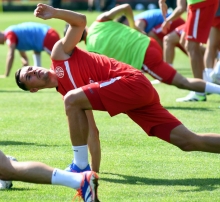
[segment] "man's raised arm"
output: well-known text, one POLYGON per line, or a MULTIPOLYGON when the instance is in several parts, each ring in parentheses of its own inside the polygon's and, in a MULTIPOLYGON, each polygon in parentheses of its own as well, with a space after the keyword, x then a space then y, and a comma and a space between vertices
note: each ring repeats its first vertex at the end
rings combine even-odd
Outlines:
POLYGON ((103 13, 97 17, 97 20, 113 20, 117 18, 122 16, 122 15, 126 16, 127 19, 129 23, 129 25, 131 28, 135 28, 134 18, 132 9, 130 5, 128 4, 124 4, 117 6, 108 11, 103 13))
POLYGON ((166 16, 168 8, 166 2, 166 0, 158 0, 158 3, 163 15, 164 19, 166 19, 166 16))
MULTIPOLYGON (((80 13, 75 12, 73 11, 55 8, 52 7, 48 5, 39 3, 33 14, 36 16, 45 20, 55 18, 55 19, 59 19, 65 21, 70 25, 66 33, 65 37, 61 39, 58 43, 59 45, 57 46, 62 46, 63 51, 68 54, 69 53, 73 50, 76 45, 80 40, 84 29, 86 25, 86 16, 80 13)), ((57 48, 60 49, 60 48, 61 47, 57 48)))

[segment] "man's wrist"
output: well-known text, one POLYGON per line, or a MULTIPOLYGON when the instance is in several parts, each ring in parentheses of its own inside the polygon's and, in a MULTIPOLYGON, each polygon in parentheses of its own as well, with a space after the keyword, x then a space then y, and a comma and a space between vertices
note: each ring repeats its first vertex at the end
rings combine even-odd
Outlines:
POLYGON ((166 23, 170 23, 170 20, 169 19, 165 19, 164 22, 166 23))
POLYGON ((52 7, 53 9, 53 11, 51 13, 51 18, 60 18, 58 17, 60 13, 61 11, 62 13, 62 9, 52 7))

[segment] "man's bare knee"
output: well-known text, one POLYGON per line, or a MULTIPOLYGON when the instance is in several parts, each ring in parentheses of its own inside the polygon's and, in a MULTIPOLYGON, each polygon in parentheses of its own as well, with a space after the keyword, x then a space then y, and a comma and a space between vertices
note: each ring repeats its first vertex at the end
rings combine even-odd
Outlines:
POLYGON ((75 103, 77 99, 77 96, 74 90, 67 92, 65 96, 64 97, 64 105, 67 106, 75 103))
POLYGON ((188 53, 193 56, 198 54, 200 51, 200 44, 196 42, 188 41, 185 45, 185 47, 188 53))
POLYGON ((66 112, 76 110, 91 110, 92 108, 92 107, 87 97, 81 88, 77 88, 79 89, 72 90, 67 93, 64 97, 64 104, 66 112))
POLYGON ((74 101, 74 96, 70 94, 69 95, 65 95, 64 99, 64 103, 66 115, 67 115, 73 110, 75 106, 74 105, 75 99, 74 101))
POLYGON ((163 39, 164 44, 172 44, 173 42, 170 36, 169 35, 165 35, 163 39))

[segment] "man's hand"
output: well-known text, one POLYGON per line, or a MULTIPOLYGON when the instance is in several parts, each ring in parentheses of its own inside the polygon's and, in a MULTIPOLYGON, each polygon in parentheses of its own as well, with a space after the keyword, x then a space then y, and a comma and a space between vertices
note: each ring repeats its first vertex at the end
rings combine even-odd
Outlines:
POLYGON ((161 26, 162 30, 163 33, 166 34, 167 34, 168 30, 170 29, 171 23, 170 22, 165 20, 162 24, 161 26))
POLYGON ((41 4, 41 3, 37 5, 37 7, 34 12, 34 15, 37 17, 44 19, 44 20, 53 18, 54 14, 56 13, 56 9, 48 5, 44 4, 41 4))

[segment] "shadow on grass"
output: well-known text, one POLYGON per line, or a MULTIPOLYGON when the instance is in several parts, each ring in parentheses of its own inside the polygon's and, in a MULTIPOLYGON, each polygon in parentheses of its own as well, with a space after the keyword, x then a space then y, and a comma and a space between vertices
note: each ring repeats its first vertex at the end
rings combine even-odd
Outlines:
MULTIPOLYGON (((29 91, 17 90, 0 90, 0 93, 24 93, 22 94, 26 93, 30 93, 29 94, 31 93, 29 91)), ((37 93, 57 93, 56 90, 52 91, 50 90, 46 91, 48 90, 42 90, 37 93)))
POLYGON ((7 192, 18 191, 26 191, 31 190, 35 190, 37 189, 23 188, 13 188, 13 187, 9 189, 0 190, 0 192, 4 192, 2 191, 6 192, 7 190, 7 192))
POLYGON ((108 178, 102 177, 101 180, 113 183, 128 184, 135 185, 139 185, 144 184, 142 185, 165 186, 183 186, 194 187, 197 189, 191 190, 178 190, 181 192, 189 192, 196 191, 194 192, 201 191, 211 191, 220 188, 215 186, 220 184, 220 179, 218 178, 201 178, 195 179, 197 178, 183 179, 159 179, 147 178, 143 178, 135 176, 121 175, 123 174, 107 173, 103 172, 102 174, 110 175, 114 176, 114 178, 108 178), (125 178, 123 179, 115 179, 115 175, 116 176, 120 178, 125 178))
POLYGON ((0 145, 4 145, 2 146, 9 145, 36 145, 33 143, 29 143, 17 141, 0 141, 0 145))
POLYGON ((170 110, 190 110, 199 111, 197 110, 204 111, 213 111, 213 110, 209 108, 206 108, 202 107, 204 108, 200 107, 181 107, 177 106, 175 107, 171 106, 165 107, 167 106, 163 106, 165 109, 170 110))
POLYGON ((23 142, 17 141, 0 141, 0 146, 3 145, 3 146, 10 145, 18 145, 16 146, 21 145, 27 146, 25 145, 35 146, 37 146, 48 147, 46 146, 50 147, 65 146, 66 146, 66 144, 60 145, 62 144, 56 145, 46 144, 32 143, 23 142))
POLYGON ((7 90, 9 91, 5 90, 0 90, 0 93, 28 93, 26 91, 16 90, 7 90))

